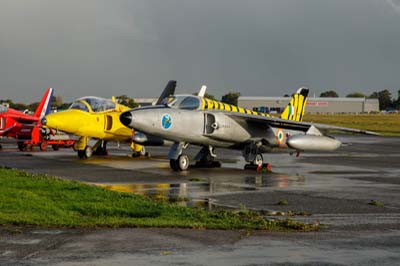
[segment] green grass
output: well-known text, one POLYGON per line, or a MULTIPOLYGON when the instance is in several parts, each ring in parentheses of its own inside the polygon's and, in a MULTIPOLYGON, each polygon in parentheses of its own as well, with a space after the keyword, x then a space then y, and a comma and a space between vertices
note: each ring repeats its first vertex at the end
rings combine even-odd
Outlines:
POLYGON ((373 131, 387 136, 400 136, 400 114, 361 114, 357 115, 351 114, 306 114, 304 117, 303 121, 308 122, 320 123, 333 125, 353 128, 373 131))
POLYGON ((13 169, 0 168, 0 225, 28 225, 48 227, 170 227, 208 229, 255 229, 281 231, 300 230, 305 231, 319 229, 314 226, 292 221, 288 219, 284 221, 266 220, 259 213, 248 211, 241 211, 237 212, 225 211, 212 212, 202 209, 192 209, 163 202, 154 201, 139 195, 111 191, 98 187, 42 175, 35 175, 13 169))

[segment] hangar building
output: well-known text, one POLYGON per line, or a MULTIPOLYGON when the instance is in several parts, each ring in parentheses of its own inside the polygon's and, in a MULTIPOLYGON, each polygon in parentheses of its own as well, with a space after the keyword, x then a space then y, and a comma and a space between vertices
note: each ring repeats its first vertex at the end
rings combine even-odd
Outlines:
MULTIPOLYGON (((379 103, 378 99, 356 98, 328 98, 317 97, 313 98, 308 98, 305 113, 309 113, 313 114, 320 113, 362 113, 379 112, 379 103)), ((238 105, 250 109, 256 110, 262 112, 280 113, 290 101, 291 97, 252 97, 240 96, 238 100, 238 105)))

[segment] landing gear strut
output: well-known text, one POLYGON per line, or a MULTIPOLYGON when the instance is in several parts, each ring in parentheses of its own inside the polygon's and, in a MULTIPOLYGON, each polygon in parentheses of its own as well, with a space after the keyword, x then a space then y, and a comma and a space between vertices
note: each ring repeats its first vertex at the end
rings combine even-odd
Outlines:
POLYGON ((93 155, 108 155, 107 146, 107 141, 103 141, 99 140, 93 148, 94 152, 93 150, 93 155))
POLYGON ((250 162, 249 163, 245 165, 244 169, 248 170, 249 169, 260 171, 263 167, 269 170, 267 171, 271 171, 271 166, 268 164, 264 164, 264 160, 262 155, 257 144, 253 142, 245 146, 242 153, 244 158, 246 162, 250 162))

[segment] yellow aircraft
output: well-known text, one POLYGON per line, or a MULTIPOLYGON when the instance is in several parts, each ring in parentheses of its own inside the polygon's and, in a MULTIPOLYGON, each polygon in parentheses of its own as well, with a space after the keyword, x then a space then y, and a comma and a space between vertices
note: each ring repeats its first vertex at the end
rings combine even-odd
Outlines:
MULTIPOLYGON (((41 122, 43 126, 75 135, 80 136, 79 140, 74 144, 74 150, 77 151, 79 158, 84 159, 91 157, 92 154, 101 155, 107 155, 106 145, 108 141, 124 142, 128 142, 133 152, 133 157, 145 155, 145 147, 136 143, 133 141, 135 132, 121 123, 119 117, 121 113, 130 110, 131 108, 120 104, 116 102, 113 96, 111 100, 98 97, 89 96, 76 99, 67 110, 47 115, 41 122), (89 146, 89 140, 92 138, 98 140, 94 146, 89 146)), ((173 94, 176 86, 176 81, 169 81, 163 92, 157 102, 159 105, 163 99, 173 94)), ((146 145, 162 145, 162 141, 157 139, 153 142, 148 138, 146 145)))

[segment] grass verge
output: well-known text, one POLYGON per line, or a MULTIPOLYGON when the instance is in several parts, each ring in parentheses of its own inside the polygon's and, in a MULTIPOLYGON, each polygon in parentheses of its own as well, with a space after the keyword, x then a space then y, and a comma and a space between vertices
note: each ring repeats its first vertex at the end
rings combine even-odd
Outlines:
POLYGON ((368 130, 376 132, 386 136, 400 136, 400 114, 357 114, 359 115, 351 114, 306 114, 303 120, 306 122, 310 122, 328 124, 338 126, 354 128, 359 129, 368 130))
POLYGON ((171 204, 151 200, 139 195, 117 192, 75 182, 42 175, 36 175, 13 169, 0 168, 0 225, 30 225, 48 227, 171 227, 205 229, 255 229, 277 231, 302 231, 317 230, 318 228, 312 225, 296 222, 288 219, 284 221, 272 220, 267 220, 259 213, 243 210, 237 212, 227 211, 221 211, 213 212, 201 209, 192 209, 171 204))

